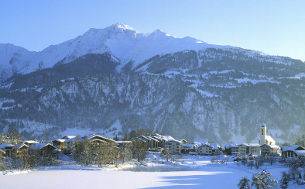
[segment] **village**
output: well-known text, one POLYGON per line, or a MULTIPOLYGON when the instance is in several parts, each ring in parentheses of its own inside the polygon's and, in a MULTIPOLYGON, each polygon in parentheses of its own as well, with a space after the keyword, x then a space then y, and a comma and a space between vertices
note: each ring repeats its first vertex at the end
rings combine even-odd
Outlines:
POLYGON ((265 123, 260 126, 260 138, 259 143, 225 144, 223 147, 216 143, 210 143, 208 139, 199 139, 189 142, 184 139, 176 139, 171 136, 165 135, 161 135, 157 133, 145 136, 141 135, 136 137, 130 141, 118 141, 98 135, 82 136, 65 136, 59 139, 55 139, 48 143, 43 143, 33 140, 22 141, 24 143, 4 143, 0 144, 0 151, 2 162, 8 162, 8 168, 29 168, 41 165, 49 165, 59 160, 63 155, 73 157, 77 163, 86 165, 97 164, 100 166, 108 164, 118 164, 135 158, 139 162, 144 161, 148 152, 157 152, 164 155, 167 159, 172 155, 183 155, 214 156, 224 155, 238 157, 280 157, 287 158, 291 157, 296 158, 301 157, 305 157, 305 149, 302 145, 282 146, 278 146, 273 138, 267 134, 267 127, 265 123), (41 162, 33 162, 34 156, 42 158, 41 162), (15 166, 11 166, 13 158, 15 161, 15 166))

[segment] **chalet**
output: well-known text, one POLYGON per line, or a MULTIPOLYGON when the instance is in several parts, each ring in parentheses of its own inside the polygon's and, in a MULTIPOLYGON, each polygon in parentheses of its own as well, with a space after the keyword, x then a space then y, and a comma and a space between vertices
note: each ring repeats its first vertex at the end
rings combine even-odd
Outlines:
POLYGON ((174 140, 169 140, 165 142, 165 149, 164 147, 165 153, 167 152, 170 152, 172 154, 180 154, 181 152, 181 145, 180 141, 174 140))
POLYGON ((225 145, 223 151, 224 149, 225 154, 230 155, 235 155, 239 154, 239 148, 237 144, 227 144, 225 145))
POLYGON ((109 139, 109 138, 98 135, 92 135, 94 136, 89 136, 88 139, 90 141, 102 142, 101 141, 103 142, 110 143, 114 145, 115 144, 115 140, 109 139))
POLYGON ((305 155, 305 148, 303 146, 297 145, 293 145, 291 146, 283 146, 281 147, 282 157, 304 157, 305 155))
POLYGON ((275 141, 271 136, 267 135, 267 128, 266 124, 262 124, 260 130, 260 145, 268 144, 269 145, 275 145, 275 141))
POLYGON ((280 153, 280 147, 276 145, 265 144, 260 146, 261 151, 261 155, 263 156, 278 155, 279 157, 280 153))
POLYGON ((37 144, 33 144, 29 146, 28 150, 31 151, 37 151, 43 155, 43 156, 47 156, 52 155, 56 152, 54 150, 57 148, 55 147, 49 143, 35 143, 37 144))
POLYGON ((248 143, 242 143, 244 144, 240 144, 238 147, 239 153, 241 156, 250 155, 250 154, 255 155, 260 155, 260 145, 256 143, 252 143, 246 144, 248 143))
POLYGON ((11 151, 15 145, 14 145, 10 143, 2 143, 0 146, 0 150, 1 148, 4 152, 5 150, 5 153, 7 157, 11 157, 11 151))
POLYGON ((64 151, 66 153, 70 152, 72 145, 73 147, 73 142, 77 141, 76 140, 76 136, 69 136, 67 135, 63 137, 62 138, 53 140, 52 142, 53 146, 57 148, 60 151, 64 151))
POLYGON ((29 146, 28 146, 25 144, 16 144, 12 149, 12 154, 17 154, 18 157, 23 157, 27 155, 27 150, 29 146))
POLYGON ((56 139, 52 141, 53 146, 54 146, 60 150, 62 151, 66 149, 67 147, 66 139, 56 139))
POLYGON ((198 155, 212 155, 213 151, 212 153, 213 149, 213 145, 212 147, 209 143, 204 143, 206 144, 203 144, 197 147, 197 148, 198 155))
POLYGON ((159 145, 158 143, 162 140, 159 140, 154 137, 148 136, 142 136, 144 135, 138 136, 143 139, 141 140, 145 140, 147 145, 147 149, 151 151, 155 151, 158 147, 159 145))

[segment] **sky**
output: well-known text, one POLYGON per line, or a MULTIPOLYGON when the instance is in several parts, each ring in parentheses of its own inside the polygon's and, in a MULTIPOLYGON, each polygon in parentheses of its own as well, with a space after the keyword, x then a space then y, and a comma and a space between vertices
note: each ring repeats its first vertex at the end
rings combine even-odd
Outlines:
POLYGON ((0 0, 0 43, 9 43, 35 51, 40 51, 49 46, 57 44, 81 35, 91 28, 104 28, 118 22, 130 26, 141 33, 150 33, 158 29, 171 35, 178 37, 190 36, 204 41, 211 44, 236 46, 242 48, 256 50, 273 55, 287 56, 305 61, 305 1, 301 0, 290 1, 286 0, 207 0, 124 0, 51 0, 0 0))

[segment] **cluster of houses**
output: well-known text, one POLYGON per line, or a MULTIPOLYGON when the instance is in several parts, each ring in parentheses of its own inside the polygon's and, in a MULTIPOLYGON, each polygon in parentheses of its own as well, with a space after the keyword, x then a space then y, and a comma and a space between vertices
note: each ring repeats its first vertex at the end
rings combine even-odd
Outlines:
MULTIPOLYGON (((0 144, 0 152, 2 156, 11 157, 14 155, 21 156, 27 153, 28 153, 29 150, 33 150, 38 152, 43 155, 48 156, 53 156, 57 154, 59 153, 57 152, 62 152, 66 154, 71 154, 72 152, 73 146, 77 140, 81 141, 85 141, 84 140, 85 137, 81 137, 77 138, 76 136, 65 136, 61 138, 51 141, 51 143, 43 143, 36 141, 32 140, 24 141, 23 144, 19 144, 5 143, 0 144)), ((86 136, 86 140, 91 143, 98 144, 107 144, 112 147, 118 149, 120 148, 131 147, 132 142, 130 141, 117 141, 98 135, 89 135, 91 136, 86 136)))
MULTIPOLYGON (((276 155, 286 157, 296 157, 305 156, 305 148, 299 145, 287 146, 277 146, 274 139, 270 136, 267 135, 267 128, 266 124, 262 124, 260 128, 260 139, 259 143, 245 143, 237 145, 238 144, 227 144, 222 147, 217 143, 211 143, 206 139, 195 139, 193 142, 189 143, 184 139, 176 139, 171 136, 161 135, 157 133, 147 136, 142 135, 135 138, 134 141, 141 143, 144 148, 148 151, 163 152, 161 153, 180 154, 203 155, 219 155, 223 154, 230 155, 241 155, 239 156, 254 155, 261 156, 276 155)), ((65 136, 61 138, 53 140, 52 143, 40 143, 36 141, 26 141, 22 144, 14 144, 6 143, 0 144, 0 153, 9 157, 13 154, 21 154, 26 153, 29 149, 41 151, 41 153, 49 155, 61 151, 67 154, 71 154, 74 143, 78 140, 83 140, 85 137, 78 138, 75 136, 65 136)), ((100 144, 109 144, 118 149, 125 149, 126 147, 131 148, 132 144, 132 141, 117 141, 98 135, 92 135, 90 136, 85 136, 88 142, 100 144)))
POLYGON ((41 143, 37 141, 34 141, 30 140, 28 141, 24 141, 24 143, 20 144, 4 143, 0 144, 0 152, 2 156, 12 157, 13 156, 21 157, 27 154, 29 150, 39 152, 43 155, 47 156, 52 155, 54 155, 54 150, 57 148, 52 145, 53 144, 47 143, 41 143))
POLYGON ((218 155, 222 154, 231 155, 247 156, 251 155, 256 156, 266 156, 273 155, 287 157, 296 157, 305 156, 305 148, 299 145, 289 146, 277 146, 275 141, 271 136, 267 135, 267 128, 266 124, 262 124, 260 128, 260 138, 259 143, 254 143, 232 144, 227 144, 222 147, 217 143, 211 143, 206 139, 195 139, 193 142, 189 143, 184 139, 175 139, 170 136, 164 136, 159 134, 155 134, 148 136, 140 136, 136 139, 144 143, 149 151, 157 151, 174 154, 180 154, 203 155, 218 155))

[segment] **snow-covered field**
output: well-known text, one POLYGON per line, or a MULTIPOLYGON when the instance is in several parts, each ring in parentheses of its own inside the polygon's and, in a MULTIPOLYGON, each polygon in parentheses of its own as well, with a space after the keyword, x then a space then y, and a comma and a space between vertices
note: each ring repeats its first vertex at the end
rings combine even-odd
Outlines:
MULTIPOLYGON (((185 156, 174 162, 167 162, 158 158, 150 158, 150 162, 140 165, 135 165, 132 161, 120 168, 112 168, 82 167, 71 164, 54 167, 45 167, 30 171, 21 171, 5 172, 0 175, 0 188, 12 189, 16 189, 20 188, 25 189, 49 189, 74 188, 72 189, 83 188, 131 189, 138 188, 170 188, 186 189, 209 188, 237 188, 237 184, 243 175, 251 180, 253 173, 265 170, 272 173, 273 177, 280 181, 281 172, 288 169, 279 164, 273 164, 272 166, 267 163, 257 170, 254 168, 251 169, 229 159, 228 163, 220 164, 212 164, 209 157, 197 157, 185 156)), ((302 188, 291 184, 289 188, 302 188)))

